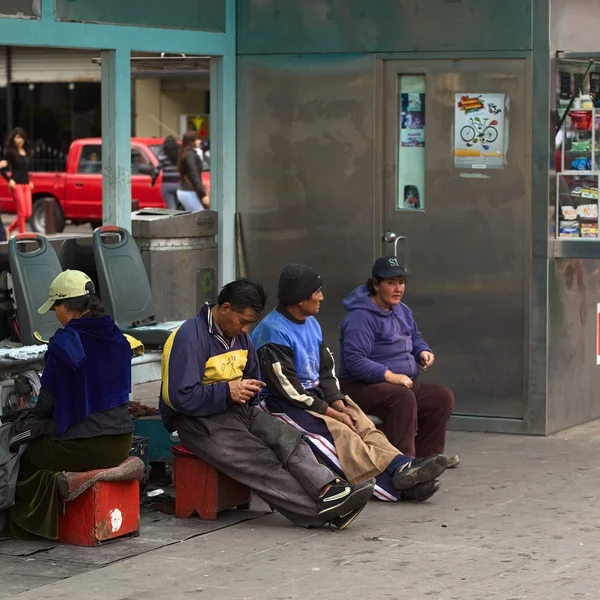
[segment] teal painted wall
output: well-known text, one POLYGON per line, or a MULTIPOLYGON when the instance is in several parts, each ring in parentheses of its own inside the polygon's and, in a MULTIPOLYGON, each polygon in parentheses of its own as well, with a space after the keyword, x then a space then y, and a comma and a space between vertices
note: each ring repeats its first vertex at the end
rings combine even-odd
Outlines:
POLYGON ((238 54, 333 53, 448 51, 469 51, 530 50, 532 46, 532 0, 237 0, 237 26, 238 54))
POLYGON ((117 24, 163 28, 188 29, 202 31, 225 32, 225 0, 171 0, 167 3, 161 0, 104 0, 93 2, 86 0, 54 0, 56 20, 63 21, 117 24))

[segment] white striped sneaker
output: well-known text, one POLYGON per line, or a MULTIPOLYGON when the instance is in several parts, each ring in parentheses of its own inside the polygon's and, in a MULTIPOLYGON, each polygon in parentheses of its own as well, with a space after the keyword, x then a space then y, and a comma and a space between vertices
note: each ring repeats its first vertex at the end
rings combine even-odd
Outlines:
POLYGON ((330 486, 328 490, 317 499, 317 505, 319 512, 319 516, 327 518, 328 521, 336 519, 352 511, 364 506, 372 496, 374 489, 374 485, 371 480, 362 484, 352 485, 337 478, 330 486))

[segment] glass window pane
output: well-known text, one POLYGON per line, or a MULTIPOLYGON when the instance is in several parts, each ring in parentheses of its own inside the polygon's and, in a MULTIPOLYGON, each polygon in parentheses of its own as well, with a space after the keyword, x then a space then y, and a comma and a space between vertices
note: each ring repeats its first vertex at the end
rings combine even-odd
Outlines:
POLYGON ((41 15, 41 0, 0 0, 0 17, 6 17, 32 19, 39 19, 41 15))
POLYGON ((140 166, 149 164, 149 159, 136 148, 132 148, 131 153, 131 171, 132 175, 140 175, 140 166))
POLYGON ((399 93, 398 102, 400 132, 398 150, 398 187, 397 210, 425 210, 425 75, 400 75, 398 84, 399 93))
POLYGON ((102 155, 102 147, 99 145, 85 145, 82 149, 82 151, 78 167, 78 173, 87 174, 101 174, 102 170, 102 163, 101 159, 102 155))
POLYGON ((55 0, 55 18, 59 21, 86 22, 140 26, 205 31, 223 32, 225 28, 225 0, 171 0, 167 3, 163 0, 101 0, 96 1, 84 0, 55 0))

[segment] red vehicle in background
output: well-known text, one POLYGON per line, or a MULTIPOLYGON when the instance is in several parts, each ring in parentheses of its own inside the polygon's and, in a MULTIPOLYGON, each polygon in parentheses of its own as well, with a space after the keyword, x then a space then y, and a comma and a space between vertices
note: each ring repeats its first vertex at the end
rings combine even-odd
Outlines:
MULTIPOLYGON (((102 144, 100 138, 77 139, 72 143, 68 153, 65 172, 30 172, 30 178, 34 185, 32 215, 29 221, 32 230, 43 234, 45 230, 44 199, 54 197, 60 209, 56 222, 58 232, 63 232, 67 220, 77 224, 90 223, 94 226, 102 222, 102 144)), ((131 139, 131 170, 132 200, 137 201, 140 208, 165 208, 161 194, 162 171, 153 185, 152 171, 157 165, 163 142, 163 138, 146 138, 136 137, 131 139)), ((2 213, 16 213, 15 206, 7 181, 0 178, 0 200, 2 213)), ((202 177, 208 194, 210 190, 210 172, 205 170, 202 177)))

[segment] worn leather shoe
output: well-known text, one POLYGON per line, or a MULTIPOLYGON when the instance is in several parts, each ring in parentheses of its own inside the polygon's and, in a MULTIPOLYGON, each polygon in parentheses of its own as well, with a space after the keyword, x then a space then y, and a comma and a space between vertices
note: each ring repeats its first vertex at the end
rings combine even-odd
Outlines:
POLYGON ((433 456, 414 459, 410 462, 397 468, 393 476, 393 485, 396 490, 407 490, 419 484, 426 483, 438 478, 447 468, 447 457, 443 455, 437 455, 433 456))
POLYGON ((404 490, 401 494, 401 499, 406 501, 423 502, 431 498, 440 489, 441 485, 438 479, 421 484, 419 484, 407 490, 404 490))
POLYGON ((62 499, 66 502, 71 502, 79 496, 98 481, 119 481, 140 480, 144 477, 145 466, 142 460, 138 457, 129 457, 122 463, 116 467, 104 469, 100 469, 84 472, 64 472, 59 475, 57 480, 58 492, 62 499))
POLYGON ((448 467, 446 467, 450 469, 452 468, 456 468, 460 463, 460 457, 457 455, 450 455, 452 456, 447 456, 448 463, 448 467))

